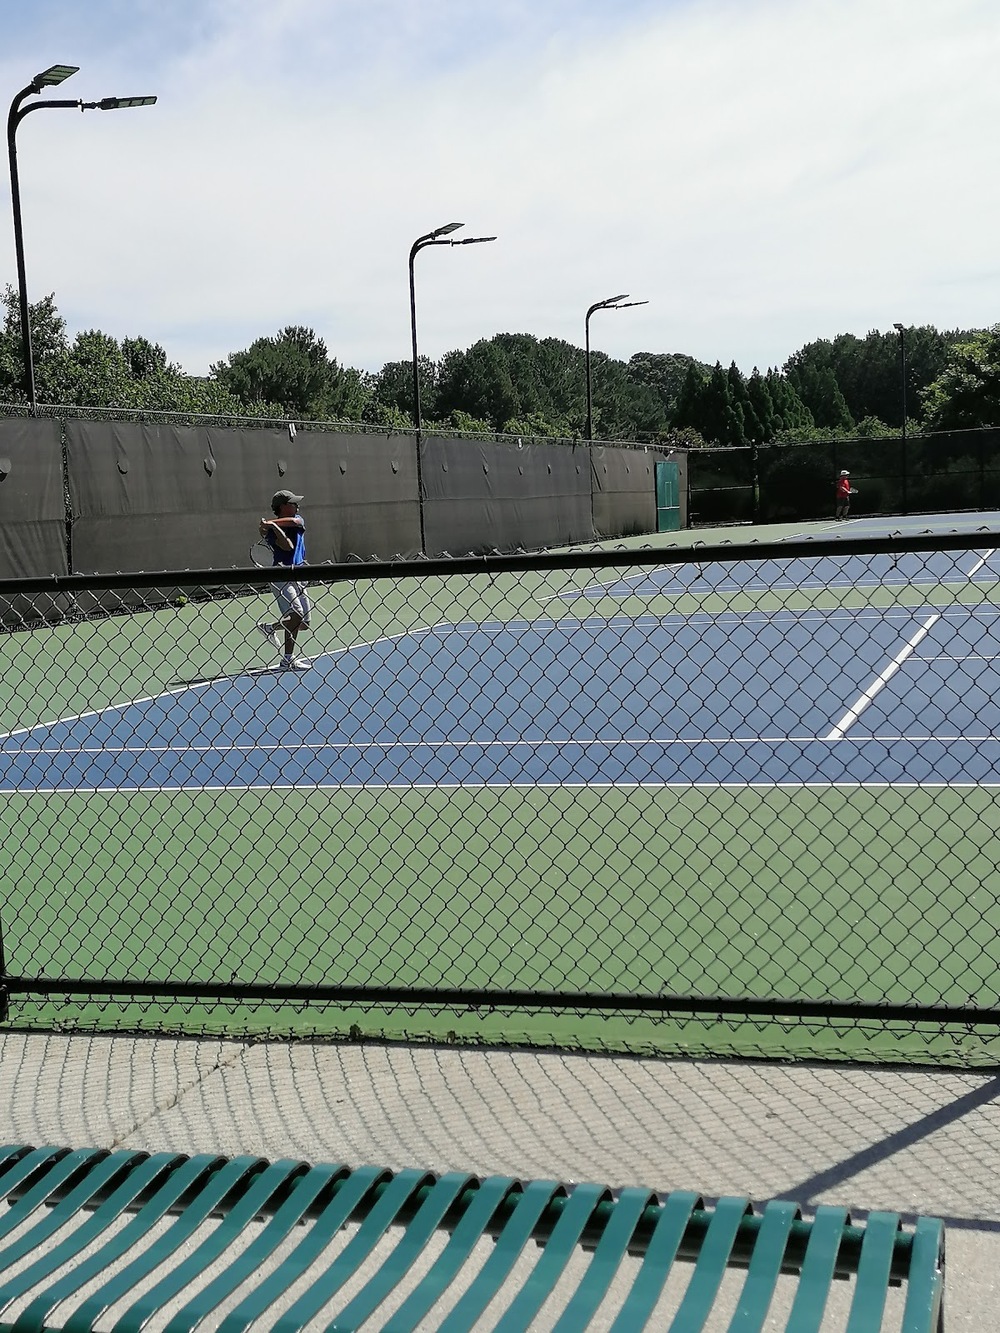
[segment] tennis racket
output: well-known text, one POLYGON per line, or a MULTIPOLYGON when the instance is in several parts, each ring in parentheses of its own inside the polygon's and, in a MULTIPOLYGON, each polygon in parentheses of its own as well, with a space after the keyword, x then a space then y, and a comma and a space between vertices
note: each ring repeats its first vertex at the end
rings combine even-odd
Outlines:
POLYGON ((273 550, 264 539, 260 538, 249 547, 249 554, 251 563, 258 568, 271 568, 273 564, 273 550))

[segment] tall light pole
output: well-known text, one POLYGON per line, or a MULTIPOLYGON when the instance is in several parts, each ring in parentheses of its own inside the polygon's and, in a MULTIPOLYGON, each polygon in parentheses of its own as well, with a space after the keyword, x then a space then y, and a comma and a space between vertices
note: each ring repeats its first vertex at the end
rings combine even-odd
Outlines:
POLYGON ((906 380, 907 376, 905 342, 905 329, 903 323, 897 322, 893 326, 899 335, 902 409, 902 440, 905 448, 907 436, 906 380))
POLYGON ((595 303, 587 311, 585 321, 585 360, 587 411, 586 426, 586 437, 589 442, 593 437, 592 389, 589 328, 590 318, 596 311, 604 309, 619 309, 646 304, 648 300, 636 301, 628 301, 628 294, 620 294, 595 303))
POLYGON ((413 389, 414 414, 418 443, 421 429, 421 414, 419 380, 414 270, 414 261, 417 253, 423 248, 433 245, 459 245, 485 243, 496 240, 495 236, 466 238, 459 240, 448 239, 452 233, 463 227, 464 223, 452 222, 443 225, 417 239, 411 247, 409 254, 409 284, 411 323, 413 389))
POLYGON ((77 72, 79 67, 55 65, 42 72, 14 97, 10 107, 7 124, 7 136, 10 173, 24 368, 24 385, 30 412, 34 416, 37 408, 25 270, 19 184, 15 138, 18 125, 29 112, 45 107, 111 110, 151 105, 157 101, 156 96, 122 97, 109 97, 93 102, 74 100, 44 100, 21 107, 22 100, 31 95, 40 93, 43 87, 58 85, 77 72))
POLYGON ((409 254, 409 284, 412 350, 412 370, 414 415, 416 435, 416 473, 418 496, 421 552, 425 549, 424 502, 422 482, 421 451, 421 417, 414 270, 414 261, 417 254, 423 248, 434 245, 459 245, 484 243, 494 241, 496 236, 466 238, 452 241, 449 236, 466 224, 451 221, 418 238, 411 247, 409 254))
POLYGON ((907 483, 907 474, 909 470, 907 466, 907 333, 901 324, 892 324, 899 336, 899 374, 900 388, 903 393, 903 456, 900 460, 900 487, 903 494, 903 513, 909 513, 909 501, 907 483))

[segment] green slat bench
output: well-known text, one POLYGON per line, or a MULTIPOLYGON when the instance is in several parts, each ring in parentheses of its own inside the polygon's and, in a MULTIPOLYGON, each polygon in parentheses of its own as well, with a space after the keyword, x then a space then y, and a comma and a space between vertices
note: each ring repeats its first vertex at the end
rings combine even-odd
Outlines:
POLYGON ((0 1328, 3 1333, 142 1329, 170 1303, 167 1333, 206 1327, 238 1333, 263 1320, 278 1333, 304 1328, 411 1330, 538 1330, 541 1307, 562 1277, 558 1310, 544 1325, 564 1332, 587 1329, 613 1281, 629 1270, 609 1328, 624 1333, 646 1328, 676 1259, 694 1261, 670 1329, 682 1333, 706 1327, 728 1272, 746 1269, 727 1328, 744 1331, 763 1328, 780 1275, 796 1275, 786 1329, 819 1330, 835 1276, 851 1278, 849 1333, 880 1329, 889 1286, 906 1283, 903 1333, 943 1329, 944 1236, 941 1221, 923 1217, 906 1230, 895 1213, 871 1213, 864 1225, 853 1225, 844 1208, 822 1207, 806 1222, 793 1202, 772 1202, 756 1213, 745 1198, 725 1198, 708 1208, 696 1194, 629 1188, 613 1192, 603 1186, 387 1169, 207 1155, 18 1146, 0 1147, 0 1328), (507 1304, 487 1326, 479 1319, 500 1292, 507 1304), (535 1264, 513 1269, 531 1240, 535 1264), (472 1252, 485 1237, 494 1241, 485 1258, 472 1252), (394 1292, 391 1310, 379 1319, 379 1307, 394 1292), (441 1296, 443 1313, 425 1322, 441 1296))

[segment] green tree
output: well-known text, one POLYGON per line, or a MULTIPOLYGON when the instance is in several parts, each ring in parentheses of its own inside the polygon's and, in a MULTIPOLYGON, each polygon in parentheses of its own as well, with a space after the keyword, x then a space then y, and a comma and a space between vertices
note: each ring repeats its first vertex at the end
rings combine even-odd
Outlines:
MULTIPOLYGON (((690 367, 700 365, 692 357, 682 354, 637 352, 629 360, 626 367, 626 376, 629 382, 653 391, 660 405, 665 419, 670 420, 674 413, 679 395, 690 367)), ((700 366, 706 373, 709 368, 700 366)))
POLYGON ((773 368, 769 368, 764 378, 773 407, 775 439, 795 438, 796 432, 811 430, 814 426, 812 415, 803 403, 786 376, 773 368))
POLYGON ((688 367, 675 401, 673 424, 679 429, 689 429, 698 430, 699 406, 700 399, 708 378, 708 371, 693 360, 688 367))
MULTIPOLYGON (((840 334, 832 340, 819 340, 805 345, 786 362, 784 370, 816 416, 817 424, 837 425, 837 419, 824 409, 819 411, 820 391, 810 372, 833 374, 853 422, 867 418, 876 418, 898 428, 902 423, 902 360, 899 332, 872 330, 863 339, 851 334, 840 334)), ((902 334, 905 347, 907 405, 910 414, 921 400, 923 392, 943 371, 953 345, 970 337, 970 333, 940 332, 930 325, 906 327, 902 334)))
POLYGON ((1000 425, 1000 323, 988 329, 977 332, 952 347, 949 359, 939 375, 924 391, 923 400, 926 429, 933 431, 957 430, 1000 425))
POLYGON ((853 419, 832 367, 829 363, 803 358, 791 362, 786 370, 788 380, 803 404, 809 411, 816 426, 834 429, 849 429, 853 424, 853 419))
POLYGON ((369 395, 357 370, 341 368, 328 353, 324 341, 311 329, 300 326, 288 326, 275 337, 257 339, 248 349, 233 354, 210 368, 210 376, 245 404, 264 401, 280 405, 281 414, 306 420, 330 421, 359 420, 369 395))
MULTIPOLYGON (((65 322, 56 310, 54 294, 49 295, 29 306, 29 320, 32 336, 32 362, 35 374, 36 394, 39 401, 53 403, 61 401, 54 394, 55 386, 50 375, 53 367, 65 353, 68 347, 65 322)), ((2 295, 4 311, 3 327, 0 333, 0 398, 6 402, 23 402, 24 365, 18 293, 8 284, 2 295)))
MULTIPOLYGON (((412 427, 414 423, 413 365, 411 360, 386 362, 378 373, 364 376, 363 384, 369 395, 369 402, 366 406, 364 420, 371 420, 379 405, 397 420, 412 427)), ((419 356, 417 364, 422 418, 434 418, 437 413, 437 390, 438 370, 436 364, 427 356, 419 356)))
POLYGON ((489 423, 489 428, 499 430, 502 424, 519 413, 521 406, 511 377, 507 356, 492 340, 481 340, 466 351, 450 351, 442 358, 439 371, 436 416, 441 421, 454 412, 462 412, 473 418, 489 423))
POLYGON ((752 414, 752 422, 758 433, 750 437, 760 443, 768 442, 775 437, 775 411, 768 386, 756 365, 747 381, 747 398, 752 414))

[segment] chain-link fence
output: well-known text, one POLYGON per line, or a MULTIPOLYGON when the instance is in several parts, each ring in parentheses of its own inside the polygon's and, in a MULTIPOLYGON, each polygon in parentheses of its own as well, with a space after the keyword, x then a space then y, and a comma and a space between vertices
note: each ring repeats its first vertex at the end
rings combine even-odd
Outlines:
POLYGON ((9 873, 0 913, 7 1022, 24 1027, 298 1035, 371 1035, 608 1050, 911 1059, 995 1064, 998 1048, 1000 749, 1000 557, 982 534, 308 567, 311 627, 286 643, 267 570, 14 580, 3 583, 0 837, 9 873))
POLYGON ((744 522, 765 523, 814 520, 833 516, 835 479, 846 469, 858 493, 851 506, 854 514, 942 513, 965 510, 995 510, 1000 504, 1000 429, 977 429, 920 436, 773 444, 735 448, 691 450, 687 458, 691 522, 698 525, 744 522))

